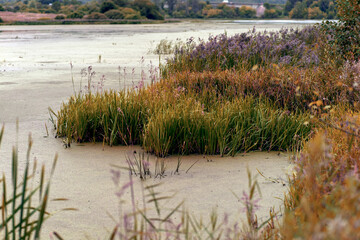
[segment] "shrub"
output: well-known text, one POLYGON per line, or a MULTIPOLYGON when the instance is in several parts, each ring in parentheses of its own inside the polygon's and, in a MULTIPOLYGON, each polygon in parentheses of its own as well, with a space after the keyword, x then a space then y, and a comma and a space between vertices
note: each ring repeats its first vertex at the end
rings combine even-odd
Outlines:
POLYGON ((3 21, 1 17, 0 18, 0 23, 3 23, 3 21))
POLYGON ((94 12, 84 17, 87 19, 92 19, 96 20, 101 19, 107 19, 108 17, 104 14, 96 12, 94 12))
POLYGON ((39 13, 41 12, 37 9, 33 8, 30 8, 26 9, 26 12, 33 13, 39 13))
POLYGON ((5 11, 5 9, 1 4, 0 7, 0 11, 5 11))
POLYGON ((102 3, 100 8, 100 12, 103 13, 104 13, 110 10, 115 9, 116 9, 116 5, 111 1, 106 1, 102 3))
POLYGON ((124 15, 123 11, 112 9, 114 10, 110 10, 106 12, 105 11, 105 15, 108 17, 106 18, 113 19, 123 19, 125 15, 124 15))
POLYGON ((263 16, 265 18, 275 18, 279 17, 278 12, 274 9, 266 9, 263 16))
POLYGON ((303 2, 297 1, 293 9, 290 11, 289 16, 290 18, 297 19, 303 19, 308 17, 307 7, 305 2, 303 2))
POLYGON ((47 9, 43 12, 46 13, 55 13, 57 12, 52 9, 47 9))
POLYGON ((239 8, 238 16, 244 18, 254 18, 256 15, 256 10, 255 10, 252 8, 247 6, 243 6, 239 8))
POLYGON ((140 12, 135 10, 131 8, 120 8, 121 13, 124 15, 124 19, 141 19, 141 15, 140 12))
POLYGON ((61 20, 65 19, 65 16, 63 15, 58 15, 54 18, 57 20, 61 20))
POLYGON ((207 10, 204 10, 203 13, 207 18, 221 18, 223 14, 223 11, 220 9, 211 9, 207 10))
POLYGON ((67 16, 68 19, 80 19, 84 17, 84 14, 81 12, 74 12, 68 15, 67 16))
POLYGON ((149 0, 135 0, 133 3, 134 8, 138 10, 141 14, 143 16, 144 16, 149 19, 158 20, 163 20, 164 18, 159 11, 158 7, 153 3, 149 0))
POLYGON ((322 19, 326 17, 326 13, 322 12, 318 7, 313 7, 315 8, 308 8, 308 18, 313 19, 322 19))
POLYGON ((124 19, 131 20, 136 20, 141 19, 143 18, 139 15, 141 14, 129 14, 127 15, 126 15, 124 19))
POLYGON ((329 43, 335 51, 334 50, 334 55, 338 55, 343 57, 344 59, 353 60, 360 60, 360 6, 357 0, 349 0, 347 1, 338 1, 337 7, 338 9, 339 22, 330 22, 328 21, 322 24, 324 31, 331 36, 329 43))
POLYGON ((179 11, 174 11, 172 12, 172 16, 175 18, 186 18, 187 16, 186 12, 185 10, 181 10, 179 11))

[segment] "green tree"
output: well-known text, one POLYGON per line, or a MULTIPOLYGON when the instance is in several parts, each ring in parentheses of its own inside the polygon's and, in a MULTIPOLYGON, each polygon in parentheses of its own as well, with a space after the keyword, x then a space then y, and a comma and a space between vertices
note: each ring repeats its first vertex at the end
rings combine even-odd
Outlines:
POLYGON ((70 14, 66 17, 69 19, 79 19, 83 18, 84 14, 81 12, 74 12, 70 14))
POLYGON ((113 9, 114 10, 110 10, 105 13, 106 16, 110 19, 124 19, 125 16, 123 12, 122 11, 113 9))
POLYGON ((53 3, 51 7, 55 12, 58 12, 61 8, 61 3, 57 1, 53 3))
POLYGON ((167 3, 168 7, 168 11, 170 15, 173 13, 175 6, 177 2, 176 0, 166 0, 165 2, 167 3))
POLYGON ((159 11, 158 7, 152 2, 149 0, 135 0, 133 3, 134 8, 139 11, 140 11, 141 15, 144 16, 149 19, 158 20, 163 20, 164 18, 159 11))
POLYGON ((326 14, 319 9, 319 7, 315 7, 313 8, 308 8, 308 18, 313 19, 322 19, 326 17, 326 14))
POLYGON ((339 21, 337 22, 325 22, 321 25, 325 31, 332 36, 331 40, 329 42, 335 50, 335 54, 338 56, 341 56, 345 59, 355 60, 360 61, 360 4, 359 0, 337 0, 337 9, 339 21))
POLYGON ((284 14, 287 15, 288 15, 290 11, 294 8, 295 4, 300 0, 288 0, 285 5, 284 10, 284 14))
POLYGON ((322 12, 327 12, 327 9, 328 11, 330 1, 328 0, 320 0, 319 3, 319 7, 322 12))
POLYGON ((279 16, 278 12, 274 9, 266 9, 263 16, 265 18, 277 18, 279 16))
POLYGON ((297 19, 302 19, 307 18, 308 14, 306 4, 303 2, 297 2, 294 7, 290 12, 289 14, 290 18, 297 19))
POLYGON ((115 9, 116 9, 116 8, 115 4, 111 1, 106 1, 102 3, 100 8, 100 12, 103 13, 104 13, 110 10, 115 9))
POLYGON ((248 6, 244 6, 240 7, 238 11, 239 17, 246 18, 254 18, 256 15, 256 11, 252 8, 248 6))

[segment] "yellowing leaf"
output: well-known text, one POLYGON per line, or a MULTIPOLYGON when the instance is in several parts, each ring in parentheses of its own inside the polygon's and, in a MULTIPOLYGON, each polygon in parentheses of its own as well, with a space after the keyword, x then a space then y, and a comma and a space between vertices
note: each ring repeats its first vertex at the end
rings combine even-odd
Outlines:
POLYGON ((279 69, 279 66, 276 64, 274 63, 272 64, 273 68, 278 69, 279 69))
POLYGON ((252 71, 254 71, 258 69, 258 65, 254 65, 252 68, 252 71))
POLYGON ((318 100, 317 102, 316 100, 316 104, 318 107, 323 105, 323 101, 322 100, 318 100))
POLYGON ((312 102, 307 106, 311 107, 316 104, 316 102, 312 102))

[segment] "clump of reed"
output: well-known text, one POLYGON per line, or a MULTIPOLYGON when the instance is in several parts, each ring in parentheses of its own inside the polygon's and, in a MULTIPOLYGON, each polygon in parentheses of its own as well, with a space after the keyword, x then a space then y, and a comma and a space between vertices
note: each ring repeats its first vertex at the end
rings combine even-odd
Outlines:
POLYGON ((195 153, 229 155, 233 156, 240 152, 247 152, 251 150, 287 150, 298 145, 309 136, 311 129, 311 125, 304 124, 309 118, 309 114, 295 114, 288 111, 278 110, 269 103, 263 100, 256 100, 250 96, 243 99, 237 99, 212 108, 211 110, 205 111, 201 105, 195 101, 189 100, 152 116, 145 127, 143 145, 144 149, 157 155, 164 157, 170 154, 174 154, 178 153, 187 154, 195 153))
MULTIPOLYGON (((26 165, 23 173, 19 172, 18 150, 17 145, 13 147, 11 162, 12 163, 11 180, 11 185, 8 184, 4 173, 0 180, 1 188, 1 204, 0 209, 1 213, 0 232, 3 239, 39 239, 41 230, 44 222, 51 216, 46 210, 49 200, 50 184, 57 160, 57 154, 55 157, 51 171, 50 178, 47 182, 45 179, 45 167, 42 165, 40 177, 40 183, 34 186, 36 172, 37 170, 36 160, 31 168, 30 164, 30 154, 33 142, 29 134, 29 143, 26 158, 26 165), (35 203, 37 194, 38 196, 38 204, 35 203)), ((4 132, 4 125, 0 131, 0 146, 4 132)))
POLYGON ((147 118, 147 106, 141 96, 135 92, 116 92, 112 90, 101 93, 91 94, 93 93, 79 94, 70 98, 68 102, 63 104, 59 112, 56 113, 50 109, 50 114, 56 117, 57 136, 60 137, 66 136, 70 144, 73 138, 76 142, 91 141, 102 141, 108 143, 109 145, 124 144, 126 145, 139 144, 140 142, 142 130, 147 118))
POLYGON ((191 95, 187 95, 185 90, 173 98, 173 86, 161 86, 158 90, 155 86, 143 90, 122 92, 106 91, 102 93, 79 95, 70 99, 68 103, 64 104, 58 113, 54 113, 57 118, 57 136, 67 138, 69 143, 73 140, 78 142, 87 141, 101 141, 110 145, 121 144, 127 145, 134 144, 141 144, 147 151, 152 152, 159 156, 164 157, 170 154, 186 154, 197 153, 234 155, 239 152, 253 150, 287 150, 299 145, 302 140, 307 139, 311 129, 311 125, 303 124, 309 120, 310 115, 302 113, 293 113, 287 110, 278 109, 268 101, 262 98, 257 100, 251 97, 237 98, 231 101, 225 101, 214 104, 207 109, 191 95))

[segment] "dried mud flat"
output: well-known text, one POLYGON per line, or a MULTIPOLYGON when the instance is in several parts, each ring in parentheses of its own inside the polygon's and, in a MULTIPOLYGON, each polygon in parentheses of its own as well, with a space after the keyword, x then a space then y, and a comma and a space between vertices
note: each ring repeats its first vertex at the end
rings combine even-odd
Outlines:
MULTIPOLYGON (((73 74, 77 90, 79 82, 81 69, 90 66, 97 72, 95 81, 105 74, 105 88, 133 87, 139 77, 139 72, 150 64, 158 65, 158 56, 147 54, 161 39, 175 40, 180 37, 183 41, 192 36, 204 38, 226 31, 228 35, 248 31, 252 26, 215 21, 213 22, 187 22, 158 25, 50 26, 0 26, 0 122, 5 124, 5 134, 0 151, 0 170, 9 177, 11 172, 10 156, 12 147, 18 138, 20 157, 20 165, 24 166, 28 135, 30 131, 34 140, 32 159, 36 158, 39 163, 44 163, 49 171, 55 153, 59 153, 59 160, 51 187, 51 198, 69 198, 68 202, 50 202, 48 211, 53 212, 65 207, 77 208, 78 210, 57 213, 46 222, 42 232, 44 239, 48 239, 52 231, 56 230, 66 239, 80 239, 88 236, 92 239, 105 238, 116 223, 110 218, 109 213, 118 220, 118 200, 115 195, 116 189, 111 179, 111 165, 126 166, 125 157, 135 150, 140 153, 141 147, 110 147, 99 144, 73 144, 71 148, 64 149, 61 139, 54 139, 47 110, 49 106, 56 110, 73 92, 71 79, 70 62, 74 65, 73 74), (128 77, 121 75, 119 80, 118 66, 128 68, 128 77), (19 134, 17 138, 15 123, 19 117, 19 134), (142 66, 139 62, 144 55, 145 62, 142 66), (131 68, 135 68, 135 74, 131 75, 131 68), (49 137, 46 130, 45 123, 49 129, 49 137)), ((177 194, 164 204, 169 208, 184 200, 189 213, 207 218, 212 209, 217 209, 220 218, 225 213, 231 213, 232 219, 244 219, 243 206, 231 192, 241 195, 248 187, 247 166, 255 176, 258 169, 268 177, 280 180, 275 183, 258 176, 262 194, 261 207, 257 213, 259 218, 266 217, 271 206, 279 209, 284 193, 287 189, 285 173, 289 167, 289 157, 283 153, 252 152, 234 157, 227 157, 194 155, 182 157, 182 163, 179 174, 173 174, 179 156, 173 156, 166 159, 166 178, 147 179, 145 184, 163 183, 156 189, 166 195, 177 194), (186 173, 187 169, 196 161, 198 162, 186 173)), ((141 202, 140 180, 136 179, 135 184, 137 202, 141 202)), ((282 25, 259 25, 257 29, 279 29, 282 25)), ((127 171, 122 171, 121 183, 129 182, 127 171)), ((130 198, 126 192, 125 206, 130 207, 130 198)), ((154 169, 155 156, 151 156, 151 169, 154 169)))

